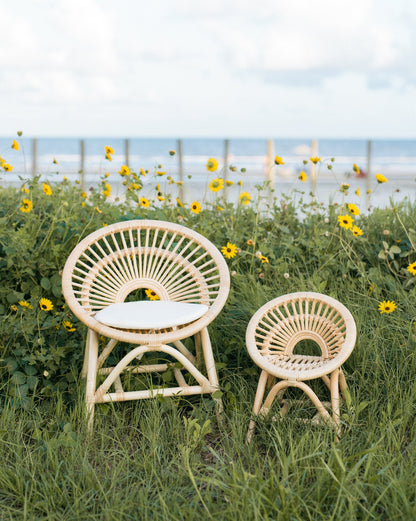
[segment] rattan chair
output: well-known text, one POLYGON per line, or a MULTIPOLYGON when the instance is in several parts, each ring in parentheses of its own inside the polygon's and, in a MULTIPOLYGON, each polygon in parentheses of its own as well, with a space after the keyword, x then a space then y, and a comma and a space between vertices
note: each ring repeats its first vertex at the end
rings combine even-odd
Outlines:
MULTIPOLYGON (((293 402, 282 399, 287 387, 297 387, 307 395, 318 410, 315 421, 321 417, 329 421, 334 426, 338 437, 340 432, 339 403, 339 391, 343 394, 348 389, 341 366, 349 356, 354 348, 356 337, 356 327, 353 317, 347 308, 335 299, 318 293, 308 292, 301 292, 281 296, 265 304, 253 316, 248 325, 246 333, 246 343, 249 354, 255 363, 262 369, 255 398, 253 409, 254 416, 260 415, 264 417, 268 414, 276 396, 280 403, 280 415, 284 416, 293 402), (330 391, 331 399, 330 404, 321 401, 313 390, 304 381, 321 378, 330 391), (318 351, 313 354, 302 354, 302 345, 306 348, 314 347, 318 351), (271 388, 265 400, 263 400, 267 384, 271 388), (329 404, 332 409, 332 418, 327 409, 329 404), (308 346, 304 343, 298 344, 306 339, 310 342, 308 346), (274 384, 276 378, 281 380, 274 384)), ((255 427, 255 418, 250 421, 247 439, 250 443, 255 427)))
POLYGON ((63 271, 63 293, 70 309, 88 328, 82 377, 86 377, 86 399, 89 430, 92 431, 95 404, 99 403, 143 399, 158 396, 191 395, 215 392, 218 388, 218 380, 207 326, 218 315, 227 299, 230 283, 228 267, 222 255, 212 243, 201 235, 181 225, 153 220, 132 220, 107 226, 89 235, 77 245, 68 258, 63 271), (139 390, 124 390, 122 380, 126 373, 162 373, 168 370, 172 371, 177 384, 174 388, 152 383, 139 390), (134 345, 122 359, 112 367, 103 366, 119 341, 134 345), (147 352, 160 353, 161 360, 147 365, 141 358, 147 352), (194 336, 195 353, 190 346, 186 347, 181 340, 194 336), (99 355, 99 336, 109 340, 99 355), (186 369, 196 381, 189 384, 182 373, 186 369), (97 375, 101 375, 105 380, 97 387, 97 375), (155 301, 142 299, 145 291, 155 301))

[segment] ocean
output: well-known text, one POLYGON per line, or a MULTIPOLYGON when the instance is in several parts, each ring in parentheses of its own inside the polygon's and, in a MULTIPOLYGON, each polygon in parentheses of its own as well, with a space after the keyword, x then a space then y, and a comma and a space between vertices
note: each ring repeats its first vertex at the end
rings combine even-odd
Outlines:
MULTIPOLYGON (((228 140, 228 164, 237 167, 237 172, 227 171, 227 178, 236 184, 227 190, 229 200, 236 200, 240 190, 251 191, 273 176, 274 195, 293 193, 293 189, 304 191, 306 200, 312 187, 310 174, 311 162, 303 164, 312 155, 321 157, 321 164, 317 167, 316 195, 322 202, 333 200, 335 191, 341 182, 350 183, 350 196, 360 186, 361 197, 352 201, 366 206, 387 206, 393 201, 398 202, 405 197, 415 200, 416 176, 416 140, 375 139, 371 141, 370 164, 368 160, 369 142, 364 139, 319 139, 313 144, 311 139, 263 139, 237 138, 228 140), (270 167, 270 157, 281 156, 285 164, 270 167), (389 182, 378 186, 375 173, 382 173, 389 182), (308 174, 309 180, 303 184, 297 178, 302 169, 308 174), (352 171, 353 162, 362 170, 362 177, 357 177, 352 171), (243 188, 236 185, 241 179, 243 188), (327 164, 332 164, 332 170, 328 170, 327 164), (365 193, 371 189, 370 197, 365 193)), ((65 176, 72 180, 80 178, 79 170, 83 168, 83 180, 86 188, 97 185, 100 175, 108 172, 114 195, 122 196, 123 190, 118 173, 121 165, 128 163, 131 168, 137 170, 142 168, 151 172, 160 165, 170 175, 177 180, 179 175, 179 154, 169 155, 169 150, 179 151, 178 139, 172 138, 132 138, 128 140, 128 158, 126 154, 126 140, 122 138, 83 138, 84 158, 81 162, 81 138, 36 138, 36 157, 34 158, 34 139, 25 137, 16 138, 20 144, 20 151, 11 150, 12 138, 0 138, 0 156, 13 166, 13 172, 4 172, 0 177, 0 183, 4 186, 21 183, 20 177, 26 178, 38 173, 46 180, 58 180, 65 176), (106 144, 114 149, 113 162, 106 161, 104 150, 106 144), (58 164, 52 163, 55 158, 58 164)), ((209 174, 205 167, 208 158, 217 158, 220 169, 224 164, 226 141, 220 138, 182 138, 181 143, 181 153, 184 185, 183 196, 186 202, 213 196, 205 190, 209 174)), ((149 174, 145 179, 144 192, 154 190, 155 181, 149 174)))

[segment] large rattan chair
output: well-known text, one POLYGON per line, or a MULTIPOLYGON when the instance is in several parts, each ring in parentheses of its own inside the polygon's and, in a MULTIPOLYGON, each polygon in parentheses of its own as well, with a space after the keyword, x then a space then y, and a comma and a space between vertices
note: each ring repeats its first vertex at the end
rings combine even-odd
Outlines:
POLYGON ((181 225, 153 220, 133 220, 110 225, 96 231, 85 238, 77 245, 68 258, 63 271, 63 293, 70 309, 88 328, 82 377, 86 377, 86 399, 89 430, 92 431, 95 403, 143 399, 157 396, 190 395, 216 392, 218 388, 218 380, 207 327, 221 310, 228 296, 230 283, 228 267, 222 255, 212 243, 201 235, 181 225), (138 390, 124 390, 122 379, 127 373, 162 373, 168 370, 172 371, 177 383, 176 387, 150 383, 147 388, 138 390), (114 367, 103 367, 118 342, 136 345, 114 367), (142 356, 149 352, 158 352, 163 359, 151 364, 143 363, 142 356), (186 347, 181 340, 194 336, 195 353, 190 346, 186 347), (183 368, 195 378, 195 385, 190 385, 182 373, 183 368), (110 340, 99 354, 99 336, 110 340), (129 295, 140 296, 139 300, 124 302, 129 295), (157 300, 143 300, 143 292, 157 300), (97 375, 104 377, 104 381, 97 387, 97 375))
MULTIPOLYGON (((339 403, 339 392, 343 394, 348 389, 341 366, 349 356, 354 348, 356 337, 356 327, 353 317, 347 308, 335 299, 318 293, 308 292, 300 292, 281 296, 265 304, 254 314, 248 325, 246 333, 246 343, 249 354, 255 363, 262 369, 255 398, 253 409, 253 415, 267 416, 275 398, 280 402, 280 415, 283 416, 294 403, 283 399, 283 395, 288 387, 297 387, 307 395, 318 410, 315 420, 321 417, 332 423, 338 436, 340 432, 339 403), (321 378, 330 391, 331 403, 321 402, 316 393, 304 381, 321 378), (294 353, 296 346, 303 340, 313 341, 311 345, 304 348, 319 347, 319 353, 310 354, 294 353), (271 387, 263 404, 263 399, 267 384, 271 387), (332 418, 327 409, 328 404, 332 409, 332 418), (276 378, 281 380, 273 385, 276 378)), ((255 427, 255 417, 250 422, 247 439, 250 443, 255 427)))

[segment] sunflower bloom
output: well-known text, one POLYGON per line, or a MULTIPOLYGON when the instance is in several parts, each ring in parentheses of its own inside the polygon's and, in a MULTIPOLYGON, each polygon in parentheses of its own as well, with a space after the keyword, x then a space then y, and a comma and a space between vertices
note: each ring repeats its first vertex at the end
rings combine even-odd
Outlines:
POLYGON ((199 202, 195 201, 191 204, 190 208, 191 210, 194 214, 198 214, 201 210, 201 204, 199 202))
POLYGON ((387 183, 388 181, 386 177, 381 174, 376 174, 376 179, 379 184, 383 183, 387 183))
POLYGON ((355 225, 354 225, 351 230, 354 236, 358 237, 359 236, 363 235, 363 233, 362 229, 355 225))
POLYGON ((213 192, 217 192, 222 189, 224 188, 224 183, 222 178, 218 178, 218 177, 214 179, 209 183, 209 189, 213 192))
POLYGON ((301 171, 298 177, 299 180, 304 183, 307 181, 307 176, 305 172, 303 171, 301 171))
POLYGON ((160 171, 158 170, 154 173, 157 173, 155 174, 159 176, 163 176, 167 173, 164 171, 160 171))
POLYGON ((11 147, 13 149, 17 151, 19 150, 19 143, 15 140, 13 140, 11 147))
POLYGON ((247 245, 252 246, 256 245, 255 244, 255 243, 252 239, 248 239, 247 241, 247 245))
POLYGON ((389 313, 393 312, 396 308, 397 307, 395 303, 392 301, 381 301, 378 308, 381 314, 384 313, 389 313))
POLYGON ((247 192, 242 192, 239 197, 240 202, 244 205, 248 205, 250 203, 251 199, 251 195, 247 192))
POLYGON ((111 185, 109 183, 105 183, 104 186, 104 191, 103 189, 102 194, 106 197, 110 196, 111 192, 111 185))
POLYGON ((165 199, 165 198, 161 192, 158 192, 157 195, 157 199, 160 201, 164 201, 165 199))
POLYGON ((49 196, 53 194, 51 187, 47 183, 43 183, 42 185, 42 189, 45 194, 49 196))
POLYGON ((229 242, 227 242, 227 245, 222 247, 221 249, 221 253, 228 259, 235 257, 237 253, 237 249, 236 245, 229 242))
POLYGON ((169 150, 169 152, 168 152, 170 156, 174 156, 176 153, 176 151, 174 150, 169 150))
POLYGON ((33 309, 33 307, 29 302, 22 300, 17 303, 22 307, 29 309, 33 309))
POLYGON ((145 292, 146 296, 152 301, 160 300, 159 299, 159 297, 155 291, 150 289, 146 289, 145 292))
POLYGON ((258 256, 259 260, 263 263, 269 263, 269 259, 265 256, 261 254, 259 255, 258 256))
POLYGON ((33 208, 33 204, 31 200, 27 199, 23 199, 22 204, 21 208, 20 206, 20 211, 22 211, 24 213, 29 213, 33 208))
POLYGON ((45 311, 49 311, 53 309, 53 305, 51 301, 50 300, 45 298, 41 298, 39 301, 39 305, 41 309, 45 311))
POLYGON ((360 170, 358 166, 354 163, 352 168, 354 172, 358 175, 360 174, 360 170))
POLYGON ((345 215, 343 216, 338 216, 339 225, 347 230, 351 228, 352 228, 353 220, 353 218, 349 215, 345 215))
POLYGON ((62 325, 67 331, 72 332, 76 331, 76 328, 72 326, 74 325, 68 320, 64 320, 62 323, 62 325))
POLYGON ((416 275, 416 262, 413 262, 413 263, 407 266, 407 271, 413 275, 416 275))
POLYGON ((321 161, 321 158, 317 156, 313 157, 310 157, 310 161, 314 164, 316 165, 317 163, 321 161))
POLYGON ((359 187, 355 190, 355 194, 359 197, 360 195, 360 188, 359 187))
POLYGON ((54 164, 58 165, 59 164, 57 160, 55 159, 57 158, 53 158, 53 164, 54 164))
POLYGON ((349 210, 351 214, 356 216, 360 214, 360 211, 358 207, 354 204, 351 203, 347 205, 349 210))
POLYGON ((148 208, 150 207, 150 203, 148 199, 144 197, 141 197, 139 201, 140 205, 144 208, 148 208))
POLYGON ((103 147, 105 148, 105 154, 108 155, 106 154, 110 155, 114 155, 114 151, 112 147, 108 146, 103 147))
POLYGON ((282 158, 282 157, 276 155, 274 159, 274 163, 277 165, 281 165, 285 164, 282 158))
POLYGON ((225 182, 226 186, 231 186, 235 183, 234 182, 230 180, 226 180, 225 182))
POLYGON ((3 163, 3 167, 4 171, 9 172, 13 170, 13 166, 7 163, 3 163))
POLYGON ((213 172, 217 170, 218 166, 218 161, 214 158, 209 158, 207 162, 206 167, 208 171, 213 172))
POLYGON ((126 165, 122 165, 119 172, 118 173, 122 176, 129 176, 131 172, 129 167, 126 165))
POLYGON ((176 198, 176 202, 178 207, 184 208, 184 206, 182 202, 181 202, 179 198, 176 198))

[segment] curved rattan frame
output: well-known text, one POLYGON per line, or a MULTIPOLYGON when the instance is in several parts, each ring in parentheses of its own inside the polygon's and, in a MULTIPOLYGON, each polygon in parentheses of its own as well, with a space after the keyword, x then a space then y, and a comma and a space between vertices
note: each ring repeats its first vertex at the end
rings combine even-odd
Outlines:
MULTIPOLYGON (((331 421, 339 435, 339 391, 342 395, 348 390, 341 366, 350 355, 354 347, 356 339, 356 327, 354 319, 349 310, 334 298, 316 292, 298 292, 281 296, 263 305, 252 317, 246 330, 246 344, 250 357, 262 369, 253 408, 253 415, 267 416, 276 396, 282 405, 280 413, 284 416, 290 405, 289 401, 283 399, 283 394, 288 387, 299 387, 311 400, 316 407, 320 416, 331 421), (325 405, 305 382, 320 377, 329 389, 331 394, 332 419, 325 405), (301 341, 306 339, 313 340, 321 350, 320 356, 293 354, 295 346, 301 341), (271 387, 262 406, 262 402, 267 384, 271 387), (278 383, 271 385, 276 378, 281 379, 278 383)), ((255 420, 251 419, 247 439, 251 440, 255 426, 255 420)))
POLYGON ((76 246, 68 258, 63 271, 62 282, 63 294, 70 309, 88 328, 84 365, 82 375, 87 377, 86 399, 90 430, 92 428, 94 404, 109 401, 120 401, 149 398, 159 394, 164 396, 212 393, 218 389, 218 381, 207 327, 223 308, 229 292, 230 282, 228 267, 223 256, 213 244, 199 233, 178 224, 154 220, 131 220, 110 225, 91 233, 76 246), (123 302, 132 291, 145 288, 155 291, 162 300, 200 303, 208 305, 208 311, 201 318, 183 326, 148 331, 120 329, 102 324, 94 318, 96 312, 110 304, 123 302), (132 368, 131 363, 150 351, 162 352, 174 358, 182 367, 174 367, 174 375, 178 383, 177 387, 124 392, 120 377, 124 371, 143 372, 163 372, 169 368, 169 364, 138 365, 132 368), (104 363, 119 341, 137 345, 114 367, 104 367, 104 363), (193 387, 187 384, 182 374, 182 368, 190 372, 199 384, 193 387), (194 336, 196 354, 191 353, 180 340, 194 336), (111 339, 98 356, 98 335, 111 339), (196 367, 202 357, 205 363, 206 377, 196 367), (105 381, 96 389, 97 374, 107 375, 105 381), (108 392, 111 386, 115 386, 115 392, 108 392))

